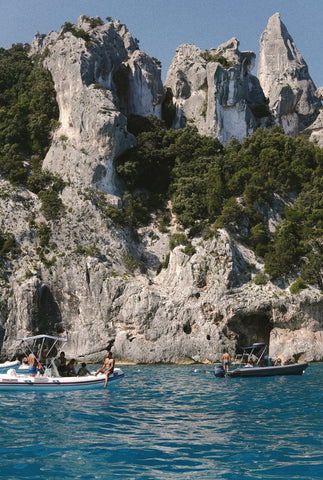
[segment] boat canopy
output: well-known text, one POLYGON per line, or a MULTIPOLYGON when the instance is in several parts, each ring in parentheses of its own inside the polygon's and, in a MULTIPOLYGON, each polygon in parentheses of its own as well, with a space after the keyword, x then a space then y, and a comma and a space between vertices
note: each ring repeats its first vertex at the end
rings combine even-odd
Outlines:
POLYGON ((243 361, 245 356, 249 359, 248 360, 254 356, 257 360, 257 365, 264 358, 267 353, 267 345, 264 343, 254 343, 253 345, 245 347, 238 347, 237 352, 239 354, 241 354, 241 364, 243 361))
POLYGON ((43 334, 41 335, 33 336, 31 337, 19 338, 16 340, 21 341, 31 341, 41 339, 48 339, 56 341, 67 342, 67 339, 65 339, 48 335, 43 334))
POLYGON ((251 346, 243 347, 238 347, 238 353, 242 354, 247 353, 252 353, 257 354, 257 352, 261 352, 262 350, 267 348, 267 345, 264 343, 256 343, 251 346))
POLYGON ((33 353, 38 363, 50 363, 51 359, 57 356, 59 352, 67 341, 67 339, 62 338, 44 334, 33 336, 30 337, 20 338, 16 339, 22 342, 22 346, 26 348, 25 354, 33 353))

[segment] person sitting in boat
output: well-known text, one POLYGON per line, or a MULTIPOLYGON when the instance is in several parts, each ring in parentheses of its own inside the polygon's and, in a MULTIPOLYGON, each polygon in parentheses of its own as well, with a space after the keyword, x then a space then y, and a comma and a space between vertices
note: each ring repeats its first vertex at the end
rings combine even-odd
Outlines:
POLYGON ((66 371, 65 376, 75 376, 77 375, 75 369, 76 360, 75 359, 71 359, 67 365, 66 367, 66 371))
POLYGON ((37 366, 38 364, 35 355, 31 352, 28 357, 28 366, 29 364, 28 370, 29 374, 31 377, 35 377, 37 373, 37 366))
POLYGON ((46 363, 47 355, 47 350, 48 349, 44 348, 40 351, 39 359, 40 363, 44 364, 46 363))
POLYGON ((277 355, 276 354, 276 359, 274 365, 275 366, 279 364, 283 366, 284 365, 286 364, 287 360, 285 356, 281 354, 277 355))
POLYGON ((268 355, 265 355, 263 359, 263 365, 261 366, 272 366, 272 363, 268 355))
POLYGON ((97 373, 105 373, 106 377, 104 388, 106 388, 108 382, 108 378, 111 373, 113 373, 114 369, 115 362, 110 351, 108 351, 106 357, 106 358, 102 367, 96 371, 95 376, 99 374, 97 373))
POLYGON ((66 367, 67 369, 66 361, 65 352, 62 351, 60 354, 59 358, 56 359, 55 362, 56 365, 59 373, 61 376, 65 376, 66 374, 66 367))
POLYGON ((250 368, 254 367, 252 360, 250 360, 252 359, 248 360, 247 364, 243 367, 245 368, 250 368))
POLYGON ((86 364, 84 361, 81 365, 81 366, 78 371, 77 375, 80 376, 91 375, 90 371, 86 368, 86 364))

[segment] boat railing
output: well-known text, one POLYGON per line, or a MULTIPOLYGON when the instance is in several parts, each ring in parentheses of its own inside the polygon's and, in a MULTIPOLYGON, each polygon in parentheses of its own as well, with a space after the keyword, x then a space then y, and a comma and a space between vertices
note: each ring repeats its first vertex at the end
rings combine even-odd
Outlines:
POLYGON ((52 359, 50 364, 50 368, 51 374, 53 377, 60 377, 60 375, 58 371, 57 367, 55 363, 55 359, 52 359))

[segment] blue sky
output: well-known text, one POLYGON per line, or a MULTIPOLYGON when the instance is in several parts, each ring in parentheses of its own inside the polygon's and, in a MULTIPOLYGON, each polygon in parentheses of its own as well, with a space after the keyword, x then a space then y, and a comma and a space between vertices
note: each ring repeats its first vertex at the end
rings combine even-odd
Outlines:
MULTIPOLYGON (((323 86, 323 0, 164 0, 0 0, 0 47, 7 48, 14 43, 25 42, 30 43, 36 32, 47 33, 52 30, 58 31, 66 21, 76 23, 79 15, 99 16, 104 20, 109 16, 126 24, 132 35, 140 40, 140 48, 158 59, 162 62, 162 77, 164 81, 176 49, 181 43, 192 43, 203 49, 215 47, 235 36, 240 42, 240 50, 250 50, 255 52, 258 59, 260 35, 266 27, 269 17, 276 12, 280 12, 282 21, 286 26, 300 52, 308 65, 310 74, 317 87, 323 86)), ((257 75, 255 67, 253 74, 257 75)))

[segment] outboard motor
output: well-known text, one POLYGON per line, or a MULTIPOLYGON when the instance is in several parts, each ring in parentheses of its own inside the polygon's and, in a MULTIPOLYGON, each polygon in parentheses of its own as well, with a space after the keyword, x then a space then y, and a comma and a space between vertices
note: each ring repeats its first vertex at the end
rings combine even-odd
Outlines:
POLYGON ((221 365, 216 365, 214 368, 214 373, 215 377, 223 377, 225 376, 225 372, 223 366, 221 365))

